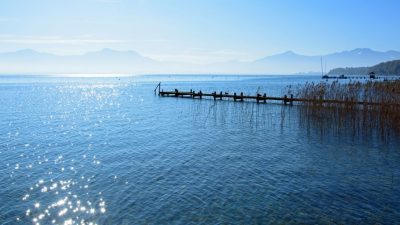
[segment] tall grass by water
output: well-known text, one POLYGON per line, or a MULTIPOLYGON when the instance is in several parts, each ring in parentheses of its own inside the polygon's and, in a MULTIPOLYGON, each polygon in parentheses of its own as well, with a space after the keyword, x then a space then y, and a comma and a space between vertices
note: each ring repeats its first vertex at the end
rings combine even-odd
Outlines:
POLYGON ((300 115, 302 119, 310 120, 314 124, 319 124, 319 127, 325 127, 335 125, 335 128, 339 131, 350 127, 353 133, 374 133, 379 132, 383 138, 391 133, 400 133, 400 80, 388 80, 386 81, 370 81, 364 82, 354 81, 356 82, 343 83, 336 81, 329 83, 324 82, 316 83, 307 83, 303 85, 293 86, 289 86, 285 89, 289 94, 293 94, 297 98, 312 99, 316 101, 304 102, 299 103, 304 106, 301 110, 300 115), (331 102, 325 102, 322 100, 334 100, 331 102))

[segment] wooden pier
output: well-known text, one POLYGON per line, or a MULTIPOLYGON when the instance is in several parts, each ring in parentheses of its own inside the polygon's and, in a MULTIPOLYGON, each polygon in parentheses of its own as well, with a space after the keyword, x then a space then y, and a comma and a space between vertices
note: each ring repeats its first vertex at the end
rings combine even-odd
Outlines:
POLYGON ((242 92, 238 94, 236 92, 232 94, 220 92, 219 93, 215 92, 211 93, 204 93, 201 91, 197 92, 190 90, 192 91, 186 92, 181 92, 177 90, 173 91, 163 91, 163 90, 159 92, 159 95, 163 97, 178 97, 197 98, 201 99, 204 97, 210 97, 215 100, 231 99, 236 102, 237 101, 243 101, 246 99, 250 99, 254 100, 258 103, 266 103, 268 99, 269 100, 283 101, 284 104, 291 103, 292 103, 298 99, 293 98, 292 94, 289 98, 286 94, 284 97, 272 97, 265 95, 267 94, 260 95, 262 94, 257 94, 256 96, 244 95, 243 92, 242 92))
MULTIPOLYGON (((243 102, 245 100, 250 100, 254 101, 258 103, 267 103, 267 101, 276 101, 281 102, 285 105, 289 104, 292 105, 296 102, 302 102, 322 105, 323 104, 334 104, 355 105, 359 105, 370 106, 372 105, 379 106, 384 104, 377 102, 355 101, 351 99, 341 100, 323 99, 322 97, 310 99, 300 98, 294 98, 292 94, 290 95, 285 95, 282 97, 277 97, 267 96, 266 94, 246 95, 242 92, 240 93, 236 93, 231 94, 226 92, 220 92, 204 93, 201 91, 196 92, 191 90, 186 92, 176 89, 173 91, 169 91, 159 90, 158 95, 162 97, 168 97, 195 98, 201 99, 204 97, 208 97, 214 100, 230 100, 243 102)), ((394 106, 399 107, 400 103, 385 103, 384 106, 394 106)))

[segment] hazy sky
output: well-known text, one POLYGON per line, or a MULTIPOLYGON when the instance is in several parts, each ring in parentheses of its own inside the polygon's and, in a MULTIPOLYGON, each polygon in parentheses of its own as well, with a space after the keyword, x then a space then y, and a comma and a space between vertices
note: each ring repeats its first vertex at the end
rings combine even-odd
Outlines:
POLYGON ((11 51, 28 48, 60 54, 73 54, 96 50, 108 47, 121 50, 135 50, 144 55, 160 60, 198 62, 211 62, 237 59, 242 60, 250 60, 290 50, 303 54, 316 55, 362 47, 366 47, 381 51, 392 50, 400 50, 400 0, 394 0, 184 0, 0 0, 0 52, 11 51))

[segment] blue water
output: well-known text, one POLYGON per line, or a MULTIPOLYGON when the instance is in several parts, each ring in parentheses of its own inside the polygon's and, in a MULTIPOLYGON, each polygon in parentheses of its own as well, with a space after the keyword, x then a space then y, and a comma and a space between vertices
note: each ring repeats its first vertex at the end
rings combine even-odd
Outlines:
POLYGON ((320 82, 319 77, 301 76, 189 76, 164 76, 85 78, 10 76, 0 78, 0 224, 232 224, 315 224, 394 224, 400 222, 400 139, 395 135, 382 139, 373 132, 368 136, 362 133, 347 132, 350 128, 335 129, 301 117, 302 106, 285 106, 278 103, 262 104, 175 98, 155 97, 153 90, 160 80, 164 89, 240 92, 254 94, 257 90, 271 96, 284 94, 284 87, 309 81, 320 82))

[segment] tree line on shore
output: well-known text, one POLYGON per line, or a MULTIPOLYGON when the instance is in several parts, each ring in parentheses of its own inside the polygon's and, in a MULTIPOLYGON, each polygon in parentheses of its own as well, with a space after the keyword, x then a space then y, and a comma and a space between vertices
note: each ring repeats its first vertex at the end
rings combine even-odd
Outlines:
POLYGON ((399 75, 400 77, 400 60, 394 60, 392 61, 384 62, 371 67, 353 67, 339 68, 333 69, 326 75, 367 75, 372 72, 373 72, 378 75, 399 75))

